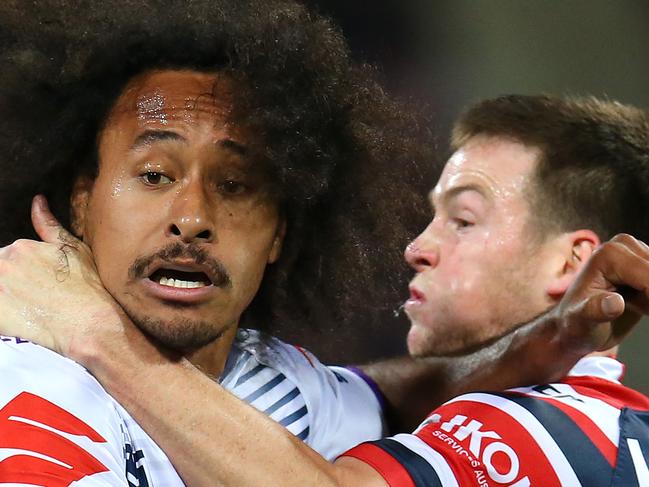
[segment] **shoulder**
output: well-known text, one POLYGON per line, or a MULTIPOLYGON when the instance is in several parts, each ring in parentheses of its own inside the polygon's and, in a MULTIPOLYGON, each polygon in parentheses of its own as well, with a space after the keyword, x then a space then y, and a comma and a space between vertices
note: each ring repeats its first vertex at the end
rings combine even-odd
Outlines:
POLYGON ((436 410, 415 432, 414 436, 449 460, 452 469, 459 470, 468 463, 483 466, 491 480, 501 482, 527 478, 532 484, 555 485, 600 485, 605 480, 610 483, 617 454, 620 408, 610 403, 606 394, 574 387, 563 382, 496 393, 472 393, 455 398, 436 410))
POLYGON ((67 403, 76 403, 85 399, 94 399, 105 402, 110 397, 99 383, 80 365, 56 353, 27 341, 12 337, 0 337, 0 369, 3 379, 0 389, 5 397, 13 391, 29 390, 35 393, 40 393, 67 403))
POLYGON ((241 399, 267 414, 301 439, 307 440, 311 429, 311 410, 307 407, 309 383, 313 382, 313 378, 308 377, 311 366, 308 362, 297 350, 275 338, 257 331, 243 329, 238 331, 237 336, 229 355, 226 365, 226 369, 221 379, 221 385, 241 399))
POLYGON ((353 368, 349 368, 324 365, 309 351, 300 346, 288 344, 272 336, 253 330, 240 330, 230 358, 237 356, 227 367, 229 370, 222 384, 227 387, 233 383, 239 385, 254 378, 261 381, 273 377, 278 381, 286 380, 297 387, 309 405, 315 409, 325 401, 337 402, 352 391, 366 398, 369 394, 375 402, 379 402, 378 393, 367 383, 371 380, 353 368))
MULTIPOLYGON (((315 389, 321 393, 323 385, 335 396, 339 391, 340 385, 353 384, 374 393, 372 386, 367 383, 371 380, 365 376, 358 369, 352 368, 325 365, 313 354, 308 350, 300 346, 286 343, 276 337, 254 330, 239 330, 236 341, 233 347, 233 353, 239 354, 238 362, 243 362, 245 357, 249 360, 248 369, 254 364, 260 369, 271 369, 282 374, 295 383, 303 390, 315 389)), ((228 373, 228 379, 234 374, 228 373)))
POLYGON ((14 468, 33 475, 28 483, 43 485, 40 475, 51 470, 54 476, 84 482, 98 482, 91 485, 126 485, 125 471, 141 485, 181 485, 181 481, 165 454, 149 436, 85 369, 75 362, 34 344, 13 338, 3 337, 0 341, 0 373, 4 380, 0 384, 0 461, 3 460, 2 448, 19 448, 39 456, 51 457, 73 467, 68 470, 33 460, 31 456, 10 456, 2 464, 2 468, 14 468))
POLYGON ((235 349, 239 349, 251 355, 258 363, 268 367, 273 368, 292 375, 302 373, 305 371, 315 369, 322 366, 315 356, 301 347, 286 343, 275 337, 256 330, 246 329, 242 329, 238 331, 234 346, 235 349))
POLYGON ((615 469, 620 432, 618 423, 622 409, 610 401, 611 395, 600 389, 588 390, 562 383, 519 389, 502 393, 471 393, 460 396, 433 411, 413 434, 396 436, 361 445, 347 453, 372 465, 389 481, 399 475, 411 478, 438 478, 442 485, 482 485, 501 484, 558 486, 563 485, 609 486, 615 469))
POLYGON ((335 380, 335 376, 313 354, 301 347, 288 344, 274 337, 255 330, 241 329, 238 333, 226 367, 228 371, 222 383, 232 383, 235 378, 238 384, 254 379, 258 380, 272 376, 281 378, 299 386, 300 391, 305 393, 315 385, 323 381, 335 380), (234 356, 236 360, 231 360, 234 356))
POLYGON ((121 481, 120 472, 124 469, 122 422, 115 408, 115 403, 91 375, 76 363, 36 345, 13 338, 1 337, 0 342, 0 375, 3 379, 0 384, 0 451, 4 450, 3 468, 33 482, 24 482, 40 484, 42 475, 47 471, 50 475, 75 481, 87 476, 100 479, 108 479, 112 482, 121 481), (11 452, 22 451, 22 456, 11 452), (70 465, 64 469, 59 465, 70 465))
POLYGON ((383 419, 380 405, 374 393, 361 377, 347 369, 324 366, 313 354, 301 347, 288 344, 274 337, 252 330, 241 330, 228 360, 227 371, 221 384, 242 399, 268 414, 326 457, 331 458, 358 442, 379 437, 383 431, 383 419))

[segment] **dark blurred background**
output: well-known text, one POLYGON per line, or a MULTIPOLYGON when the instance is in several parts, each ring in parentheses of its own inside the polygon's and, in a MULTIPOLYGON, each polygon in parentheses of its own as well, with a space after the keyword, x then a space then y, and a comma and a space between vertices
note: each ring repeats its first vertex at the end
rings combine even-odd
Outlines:
MULTIPOLYGON (((649 108, 649 2, 645 0, 489 0, 400 0, 377 0, 370 2, 347 0, 303 0, 306 4, 331 17, 342 27, 356 58, 379 65, 386 84, 393 93, 426 105, 438 140, 440 158, 447 154, 447 138, 451 122, 460 110, 478 99, 509 93, 593 94, 649 108)), ((326 361, 362 361, 403 352, 407 322, 401 317, 381 324, 359 323, 358 329, 338 341, 334 347, 323 348, 321 335, 298 337, 326 361)), ((649 320, 639 325, 622 348, 622 358, 627 364, 627 383, 649 394, 649 354, 645 351, 649 342, 649 320)), ((431 170, 429 188, 435 183, 435 173, 431 170)))

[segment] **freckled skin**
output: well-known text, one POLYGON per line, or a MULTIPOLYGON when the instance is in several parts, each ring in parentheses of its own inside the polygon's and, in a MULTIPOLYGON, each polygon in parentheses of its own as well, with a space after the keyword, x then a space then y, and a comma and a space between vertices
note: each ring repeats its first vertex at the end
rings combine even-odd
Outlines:
POLYGON ((417 271, 411 285, 425 297, 423 303, 405 307, 412 324, 408 337, 408 348, 413 355, 433 355, 450 353, 469 348, 509 330, 512 326, 526 321, 547 309, 553 302, 545 290, 558 271, 550 264, 553 247, 552 238, 539 242, 527 226, 530 210, 525 194, 539 154, 538 150, 503 138, 478 136, 471 139, 451 157, 431 195, 436 215, 427 228, 406 249, 406 258, 417 271))
POLYGON ((189 71, 158 71, 141 76, 132 81, 117 102, 100 137, 99 150, 99 171, 96 180, 80 187, 73 197, 74 227, 92 249, 100 276, 106 288, 143 330, 166 345, 177 349, 192 342, 190 353, 194 355, 207 372, 218 373, 233 338, 240 316, 255 295, 267 264, 278 259, 283 235, 283 225, 276 202, 269 197, 259 168, 239 153, 218 143, 229 139, 246 147, 246 138, 224 123, 229 95, 221 79, 218 85, 223 92, 212 97, 216 75, 189 71), (224 266, 232 285, 215 288, 200 302, 179 306, 161 300, 149 292, 142 280, 129 278, 129 269, 137 258, 152 255, 174 242, 197 245, 224 266), (134 141, 146 131, 169 131, 183 137, 152 141, 134 147, 134 141), (221 357, 215 364, 213 356, 221 357))

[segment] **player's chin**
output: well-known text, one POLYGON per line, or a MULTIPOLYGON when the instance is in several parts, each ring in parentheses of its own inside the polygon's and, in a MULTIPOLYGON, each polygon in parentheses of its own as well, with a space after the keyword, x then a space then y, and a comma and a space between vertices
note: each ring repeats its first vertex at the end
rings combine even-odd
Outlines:
POLYGON ((153 339, 160 345, 166 348, 181 352, 193 351, 201 348, 211 343, 222 335, 225 327, 220 327, 215 323, 204 320, 187 318, 165 319, 156 319, 148 317, 138 322, 139 328, 146 334, 153 339))
POLYGON ((407 338, 407 345, 409 354, 416 358, 420 358, 434 356, 452 356, 465 354, 473 349, 475 344, 466 333, 462 333, 455 327, 446 327, 440 324, 435 326, 423 324, 413 320, 407 338))
POLYGON ((407 336, 407 346, 409 354, 413 357, 418 358, 436 354, 435 346, 434 348, 431 343, 435 340, 430 336, 434 334, 424 326, 415 321, 412 321, 410 329, 407 336))

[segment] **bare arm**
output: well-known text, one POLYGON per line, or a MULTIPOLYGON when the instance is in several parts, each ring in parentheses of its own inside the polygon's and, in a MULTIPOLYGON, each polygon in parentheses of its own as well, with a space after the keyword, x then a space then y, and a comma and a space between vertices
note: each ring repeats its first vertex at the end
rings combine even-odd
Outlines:
MULTIPOLYGON (((335 465, 331 464, 279 424, 224 390, 182 358, 171 359, 150 343, 132 324, 120 320, 120 323, 109 322, 109 329, 122 329, 119 334, 111 333, 110 339, 104 342, 108 335, 96 339, 77 341, 68 351, 75 359, 90 368, 95 376, 138 421, 143 428, 156 440, 171 459, 188 486, 252 486, 267 485, 328 487, 339 486, 386 486, 385 482, 374 470, 358 460, 346 459, 335 465), (125 380, 126 370, 146 370, 145 380, 125 380)), ((103 317, 105 322, 114 316, 103 317)))
POLYGON ((477 390, 494 391, 549 381, 565 374, 579 357, 582 348, 580 344, 574 354, 567 354, 568 344, 561 342, 555 321, 544 315, 532 322, 523 325, 476 351, 463 356, 415 358, 405 356, 381 361, 361 367, 377 384, 385 397, 388 408, 386 413, 391 433, 412 431, 431 410, 452 398, 464 393, 477 390))
MULTIPOLYGON (((448 400, 464 392, 475 390, 502 390, 506 388, 533 382, 526 379, 527 369, 512 367, 512 363, 521 362, 527 348, 524 340, 514 338, 522 334, 518 332, 504 336, 486 347, 468 355, 453 357, 438 357, 416 358, 405 356, 384 360, 361 366, 362 370, 374 380, 385 397, 387 406, 386 416, 391 433, 412 431, 431 410, 448 400)), ((535 329, 533 325, 527 325, 525 329, 535 329)))

